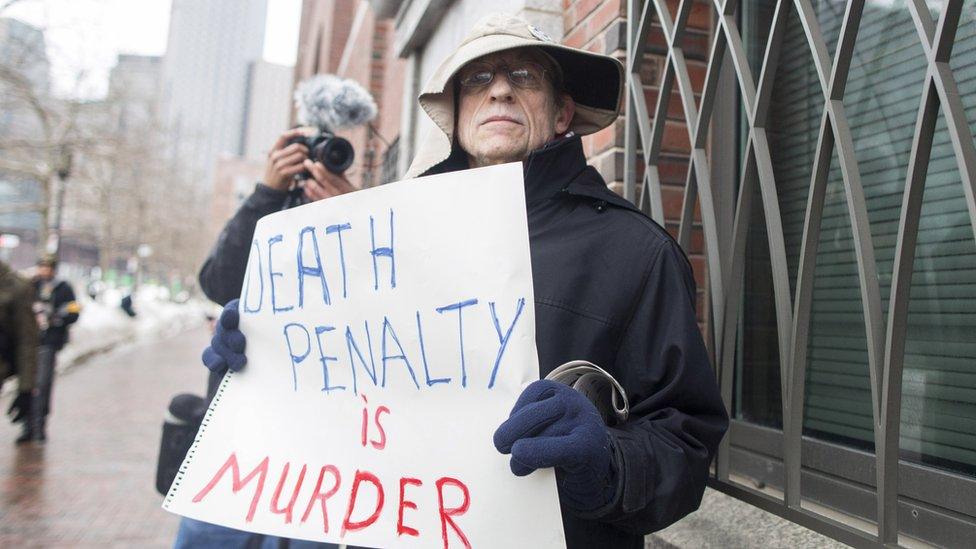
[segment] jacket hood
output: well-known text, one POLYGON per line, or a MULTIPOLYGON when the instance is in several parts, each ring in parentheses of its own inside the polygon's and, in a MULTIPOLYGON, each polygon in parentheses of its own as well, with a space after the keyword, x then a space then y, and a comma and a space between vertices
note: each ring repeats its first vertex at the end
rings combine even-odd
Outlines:
POLYGON ((569 47, 557 43, 545 33, 519 17, 503 14, 491 14, 480 20, 451 55, 438 67, 418 98, 419 104, 440 131, 430 131, 420 145, 405 178, 412 178, 427 174, 431 169, 459 153, 451 149, 455 141, 455 100, 452 82, 455 74, 467 63, 488 54, 521 47, 537 47, 553 58, 562 71, 566 91, 576 103, 576 111, 568 129, 578 135, 591 134, 612 124, 620 113, 624 91, 624 72, 622 64, 615 58, 569 47))

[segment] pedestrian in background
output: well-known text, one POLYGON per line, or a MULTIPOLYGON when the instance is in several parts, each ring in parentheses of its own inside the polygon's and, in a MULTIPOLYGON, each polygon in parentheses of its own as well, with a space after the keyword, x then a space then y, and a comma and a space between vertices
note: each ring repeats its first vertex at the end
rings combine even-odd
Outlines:
POLYGON ((56 277, 57 259, 54 255, 49 254, 42 257, 37 263, 37 272, 33 282, 35 291, 33 309, 40 335, 39 339, 36 384, 30 416, 25 434, 31 440, 41 442, 46 440, 45 424, 51 409, 51 398, 55 373, 56 355, 69 340, 68 327, 78 320, 81 307, 76 300, 74 292, 69 283, 56 277))
POLYGON ((0 261, 0 388, 8 378, 17 377, 18 392, 8 411, 13 422, 24 421, 24 432, 17 440, 17 444, 30 440, 30 422, 26 420, 30 414, 31 394, 34 387, 37 358, 38 330, 32 312, 33 291, 29 281, 21 277, 4 263, 0 261))

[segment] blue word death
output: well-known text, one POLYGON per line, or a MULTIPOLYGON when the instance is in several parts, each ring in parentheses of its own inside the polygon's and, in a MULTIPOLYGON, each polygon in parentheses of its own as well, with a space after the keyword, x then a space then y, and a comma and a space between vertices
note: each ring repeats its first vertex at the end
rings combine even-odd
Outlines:
POLYGON ((364 252, 372 263, 371 291, 379 291, 381 287, 396 289, 395 214, 391 208, 388 219, 379 220, 369 215, 368 222, 369 245, 366 250, 346 250, 344 234, 354 231, 352 224, 347 222, 316 226, 304 226, 294 234, 275 234, 265 240, 253 239, 241 303, 244 314, 260 313, 268 304, 275 315, 309 306, 331 305, 336 297, 349 298, 349 287, 347 257, 351 261, 364 252), (326 264, 332 265, 335 279, 330 283, 326 264), (293 269, 285 269, 280 266, 288 263, 289 256, 295 260, 293 269))

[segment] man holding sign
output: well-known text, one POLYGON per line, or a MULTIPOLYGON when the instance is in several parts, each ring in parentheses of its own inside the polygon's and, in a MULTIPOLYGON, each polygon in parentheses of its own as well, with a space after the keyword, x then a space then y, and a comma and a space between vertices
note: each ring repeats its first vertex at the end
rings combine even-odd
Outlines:
MULTIPOLYGON (((627 201, 608 190, 600 175, 586 164, 580 136, 605 128, 617 118, 624 90, 623 68, 616 59, 560 45, 520 18, 494 14, 482 20, 437 71, 420 96, 420 104, 438 127, 415 157, 407 178, 522 161, 534 298, 535 332, 540 378, 567 361, 585 360, 601 366, 620 383, 630 403, 630 418, 608 426, 589 399, 567 385, 545 380, 528 384, 492 437, 497 451, 510 455, 511 472, 524 477, 537 470, 554 468, 567 546, 643 548, 643 535, 667 526, 699 506, 712 457, 729 423, 696 321, 694 282, 689 261, 669 234, 627 201)), ((246 364, 244 336, 237 328, 239 306, 236 300, 227 305, 212 345, 203 355, 210 370, 239 370, 246 364)), ((504 346, 506 326, 495 317, 495 327, 504 346)), ((448 524, 441 508, 441 523, 447 533, 448 524)), ((388 221, 392 243, 393 212, 388 221)), ((456 303, 459 323, 463 303, 456 303)))

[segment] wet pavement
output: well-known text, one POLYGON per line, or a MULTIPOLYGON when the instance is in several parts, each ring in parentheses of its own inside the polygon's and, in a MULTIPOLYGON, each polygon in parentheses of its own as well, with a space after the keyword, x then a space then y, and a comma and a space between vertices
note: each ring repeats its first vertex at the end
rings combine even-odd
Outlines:
MULTIPOLYGON (((71 369, 57 379, 54 387, 53 412, 48 425, 48 442, 43 445, 14 446, 19 429, 0 415, 0 547, 171 547, 179 518, 161 509, 162 497, 154 490, 156 462, 163 415, 171 397, 180 392, 204 393, 207 375, 198 358, 209 337, 206 328, 202 327, 157 342, 136 342, 71 369)), ((0 403, 4 412, 9 404, 9 396, 0 403)))

